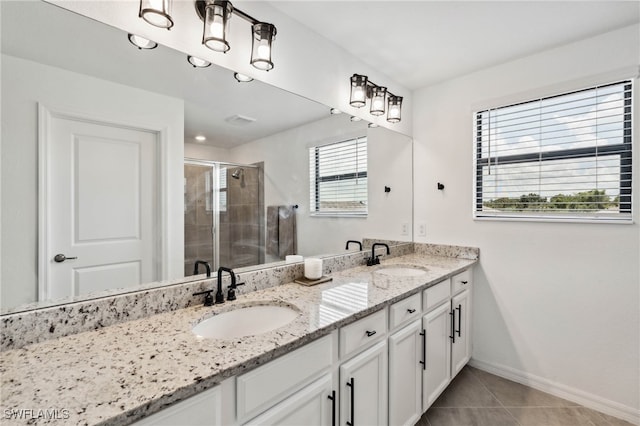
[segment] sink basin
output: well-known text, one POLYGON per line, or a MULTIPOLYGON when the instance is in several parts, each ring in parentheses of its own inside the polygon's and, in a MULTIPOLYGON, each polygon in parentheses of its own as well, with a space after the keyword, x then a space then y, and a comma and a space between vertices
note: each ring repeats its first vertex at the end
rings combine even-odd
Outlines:
POLYGON ((193 333, 203 338, 226 339, 237 338, 252 335, 259 335, 274 330, 291 322, 298 316, 299 312, 291 307, 275 305, 254 305, 233 310, 221 313, 200 322, 192 328, 193 333))
POLYGON ((416 267, 408 265, 396 265, 384 267, 375 271, 375 273, 392 277, 419 277, 427 274, 427 268, 416 267))

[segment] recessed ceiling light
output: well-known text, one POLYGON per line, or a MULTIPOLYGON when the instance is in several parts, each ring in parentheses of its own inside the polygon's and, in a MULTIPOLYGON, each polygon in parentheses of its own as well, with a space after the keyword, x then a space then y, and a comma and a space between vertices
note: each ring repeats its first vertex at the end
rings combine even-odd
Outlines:
POLYGON ((200 58, 189 55, 188 55, 187 59, 190 64, 195 68, 203 68, 207 67, 211 65, 211 62, 205 60, 200 58))
POLYGON ((203 135, 197 135, 196 137, 195 135, 195 140, 199 142, 204 142, 206 139, 207 138, 203 135))
POLYGON ((237 73, 234 73, 234 78, 239 82, 250 82, 254 80, 252 77, 239 73, 235 72, 237 73))
POLYGON ((350 117, 350 121, 355 122, 361 121, 362 119, 360 117, 352 116, 350 117))
POLYGON ((128 34, 128 38, 129 40, 132 44, 140 49, 153 49, 157 47, 158 45, 156 42, 134 34, 128 34))

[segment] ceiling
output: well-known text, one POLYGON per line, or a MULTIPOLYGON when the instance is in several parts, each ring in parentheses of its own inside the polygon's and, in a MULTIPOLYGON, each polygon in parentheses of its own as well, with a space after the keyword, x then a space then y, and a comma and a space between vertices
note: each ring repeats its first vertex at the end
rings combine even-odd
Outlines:
POLYGON ((269 1, 271 5, 314 31, 331 40, 372 67, 409 89, 416 89, 575 41, 640 22, 640 2, 635 1, 373 1, 269 1))

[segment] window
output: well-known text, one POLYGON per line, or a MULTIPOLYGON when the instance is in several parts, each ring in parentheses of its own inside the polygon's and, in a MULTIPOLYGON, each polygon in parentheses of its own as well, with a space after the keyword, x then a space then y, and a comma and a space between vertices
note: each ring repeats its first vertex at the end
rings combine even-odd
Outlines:
POLYGON ((309 148, 310 180, 310 212, 316 214, 347 215, 362 215, 367 213, 367 140, 366 136, 326 145, 309 148))
POLYGON ((475 217, 617 220, 631 221, 632 155, 632 81, 623 81, 527 102, 476 112, 474 127, 476 135, 475 217))

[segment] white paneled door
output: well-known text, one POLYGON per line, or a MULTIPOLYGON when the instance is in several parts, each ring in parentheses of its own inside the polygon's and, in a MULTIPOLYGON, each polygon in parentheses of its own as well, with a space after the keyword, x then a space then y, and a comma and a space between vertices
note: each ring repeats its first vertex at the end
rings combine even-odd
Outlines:
POLYGON ((155 280, 157 275, 154 261, 157 250, 157 210, 158 201, 157 162, 159 157, 156 133, 108 123, 51 113, 45 110, 47 118, 40 135, 41 166, 45 168, 41 191, 41 233, 40 264, 41 270, 40 297, 46 299, 74 296, 107 289, 126 287, 155 280))

